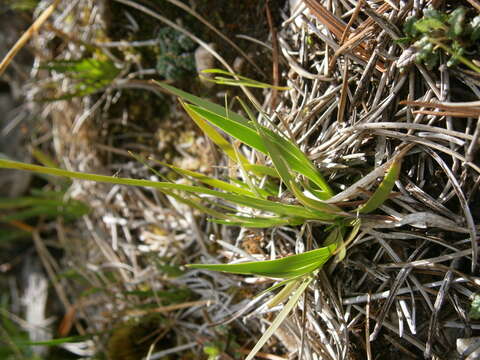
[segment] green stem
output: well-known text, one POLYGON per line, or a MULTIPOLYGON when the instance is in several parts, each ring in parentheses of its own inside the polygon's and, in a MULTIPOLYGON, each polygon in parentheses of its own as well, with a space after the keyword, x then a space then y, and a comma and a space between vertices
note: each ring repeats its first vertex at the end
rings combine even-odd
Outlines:
MULTIPOLYGON (((461 62, 474 71, 478 73, 480 73, 480 67, 476 66, 473 62, 463 56, 459 55, 456 55, 461 62)), ((441 42, 437 40, 432 38, 428 38, 430 42, 434 44, 442 49, 449 54, 455 57, 455 53, 452 49, 441 42)))
POLYGON ((250 196, 222 192, 204 187, 165 182, 126 178, 119 178, 112 176, 108 176, 71 171, 6 160, 0 158, 0 168, 13 169, 28 171, 44 174, 91 181, 131 186, 155 188, 165 193, 175 190, 191 194, 204 195, 209 195, 218 199, 222 199, 235 204, 274 213, 280 216, 285 216, 289 217, 293 216, 305 219, 312 219, 331 220, 332 216, 318 211, 300 206, 278 203, 250 196))

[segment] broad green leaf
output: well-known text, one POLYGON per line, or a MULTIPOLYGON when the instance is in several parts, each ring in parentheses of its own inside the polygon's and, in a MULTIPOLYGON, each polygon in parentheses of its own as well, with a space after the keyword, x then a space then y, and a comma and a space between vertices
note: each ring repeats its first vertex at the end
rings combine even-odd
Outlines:
POLYGON ((280 259, 254 262, 248 262, 237 264, 189 264, 188 267, 199 269, 249 275, 257 275, 275 278, 289 278, 310 273, 322 266, 332 255, 337 245, 333 244, 328 246, 317 249, 300 254, 285 257, 280 259))
POLYGON ((464 31, 465 27, 465 19, 467 11, 466 7, 460 6, 459 6, 449 14, 448 24, 449 23, 450 24, 450 28, 448 32, 448 33, 451 38, 455 38, 461 36, 464 31))
POLYGON ((294 291, 290 299, 285 306, 280 312, 271 325, 267 330, 262 336, 248 355, 246 360, 252 360, 258 352, 268 340, 275 332, 288 315, 295 305, 297 304, 300 297, 307 288, 314 278, 310 276, 303 279, 299 286, 294 291))
POLYGON ((218 115, 204 108, 194 105, 187 105, 190 110, 193 111, 204 119, 213 124, 228 134, 251 147, 267 154, 267 150, 261 137, 257 132, 257 130, 253 124, 248 121, 244 122, 236 121, 231 115, 234 113, 229 113, 230 117, 218 115))
POLYGON ((358 213, 365 214, 369 213, 373 211, 383 204, 388 198, 392 190, 399 175, 401 167, 401 159, 396 159, 392 164, 388 170, 383 180, 378 187, 374 193, 366 203, 357 209, 358 213))
POLYGON ((445 24, 440 20, 436 18, 432 17, 426 17, 428 18, 423 18, 417 21, 416 21, 414 25, 417 30, 423 33, 426 33, 435 30, 447 30, 447 28, 445 24))
POLYGON ((199 115, 189 105, 182 102, 181 103, 187 113, 197 125, 233 162, 238 163, 240 162, 245 169, 254 173, 260 176, 265 175, 273 177, 278 177, 278 175, 274 169, 263 165, 250 164, 247 159, 243 155, 239 154, 237 155, 234 147, 214 128, 205 120, 205 118, 199 115))

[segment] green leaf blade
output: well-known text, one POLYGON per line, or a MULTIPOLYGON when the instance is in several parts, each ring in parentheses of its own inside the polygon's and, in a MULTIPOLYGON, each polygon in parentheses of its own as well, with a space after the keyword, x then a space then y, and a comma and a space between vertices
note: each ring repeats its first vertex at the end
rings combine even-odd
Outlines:
POLYGON ((400 173, 401 167, 401 159, 396 159, 392 164, 388 170, 384 178, 374 193, 370 198, 365 204, 358 208, 358 212, 362 214, 366 214, 372 212, 384 203, 388 199, 398 177, 400 173))
POLYGON ((272 323, 271 325, 258 341, 245 360, 252 360, 258 352, 268 340, 274 333, 285 319, 293 308, 297 303, 303 293, 307 288, 314 278, 311 277, 306 277, 301 283, 294 291, 290 299, 272 323))
POLYGON ((237 264, 190 264, 186 266, 191 268, 247 275, 256 275, 274 278, 289 278, 302 275, 307 274, 322 266, 332 255, 336 247, 335 243, 324 247, 300 254, 289 256, 279 259, 254 262, 249 262, 237 264))

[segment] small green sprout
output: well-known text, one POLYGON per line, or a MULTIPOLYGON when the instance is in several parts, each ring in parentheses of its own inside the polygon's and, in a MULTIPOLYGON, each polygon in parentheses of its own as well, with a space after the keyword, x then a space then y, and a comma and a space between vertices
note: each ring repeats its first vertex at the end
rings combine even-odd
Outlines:
POLYGON ((469 314, 470 318, 474 320, 479 320, 480 318, 480 293, 479 295, 478 293, 473 295, 471 302, 469 314))
POLYGON ((220 349, 214 345, 210 345, 212 346, 205 346, 203 350, 206 355, 208 356, 207 360, 217 360, 219 357, 221 353, 220 349))
POLYGON ((404 53, 399 60, 399 63, 402 67, 408 63, 402 58, 411 56, 413 52, 415 61, 425 64, 429 70, 438 66, 440 62, 440 56, 442 52, 448 56, 447 66, 453 66, 459 63, 462 63, 474 71, 480 73, 480 67, 466 57, 478 56, 480 52, 480 47, 478 41, 480 38, 480 14, 474 17, 470 16, 469 12, 466 7, 461 6, 448 13, 433 9, 426 9, 421 20, 413 17, 407 19, 403 29, 406 36, 398 40, 398 42, 411 45, 408 51, 404 53))

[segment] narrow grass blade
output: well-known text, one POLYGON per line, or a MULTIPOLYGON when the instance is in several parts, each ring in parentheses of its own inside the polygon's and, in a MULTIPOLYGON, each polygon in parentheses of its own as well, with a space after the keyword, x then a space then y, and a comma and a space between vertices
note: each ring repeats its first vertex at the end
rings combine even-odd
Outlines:
POLYGON ((241 206, 245 206, 279 215, 290 217, 298 217, 306 219, 317 219, 322 215, 300 206, 285 204, 244 195, 226 193, 199 186, 194 186, 165 182, 159 182, 141 179, 121 178, 109 176, 76 172, 55 168, 51 168, 35 165, 0 159, 0 168, 5 168, 22 170, 45 174, 77 179, 123 185, 142 187, 150 187, 165 192, 165 190, 177 190, 195 194, 208 195, 226 200, 241 206))
POLYGON ((256 123, 257 131, 260 135, 263 141, 268 154, 270 157, 277 172, 284 183, 289 189, 291 191, 290 185, 294 182, 294 178, 291 173, 290 168, 287 162, 282 155, 282 154, 276 143, 273 142, 265 133, 261 127, 256 123))
POLYGON ((340 215, 345 214, 339 207, 317 200, 311 198, 305 195, 297 185, 293 181, 290 185, 290 187, 297 200, 304 205, 315 210, 329 214, 340 215))
MULTIPOLYGON (((214 210, 208 207, 203 205, 201 201, 196 194, 191 196, 184 194, 184 196, 180 196, 174 193, 173 191, 163 190, 164 194, 173 198, 180 202, 185 204, 192 208, 199 210, 200 212, 208 215, 214 217, 221 219, 228 219, 229 217, 223 213, 214 210)), ((142 157, 131 152, 129 152, 137 161, 148 167, 151 172, 161 179, 165 180, 167 182, 171 182, 164 176, 152 167, 147 164, 146 160, 142 157)), ((169 167, 169 165, 153 159, 153 160, 162 165, 169 167)), ((173 167, 177 170, 179 168, 173 167)))
MULTIPOLYGON (((245 144, 265 154, 269 154, 264 140, 253 123, 246 120, 238 121, 233 117, 228 118, 224 116, 211 112, 204 108, 193 105, 188 105, 189 113, 193 113, 211 123, 245 144)), ((277 146, 282 156, 291 169, 303 175, 318 186, 325 194, 325 199, 333 196, 333 192, 326 181, 313 165, 304 153, 294 144, 266 127, 260 126, 265 136, 273 143, 277 146)))
MULTIPOLYGON (((227 110, 221 106, 173 87, 164 83, 155 82, 157 85, 170 92, 196 105, 206 111, 217 116, 217 122, 212 123, 239 140, 252 147, 262 152, 266 151, 263 147, 258 134, 250 132, 248 136, 242 139, 238 137, 237 126, 231 133, 228 129, 233 122, 245 127, 249 127, 253 130, 255 130, 252 124, 242 116, 234 112, 228 111, 228 120, 227 117, 227 110), (248 142, 252 141, 260 147, 259 149, 248 142), (224 126, 228 127, 225 130, 224 126)), ((322 190, 323 196, 322 201, 333 196, 333 192, 323 177, 317 170, 306 156, 296 145, 276 134, 270 130, 265 128, 265 130, 273 136, 280 142, 281 150, 285 152, 284 156, 288 161, 291 168, 305 176, 322 190)))
POLYGON ((283 302, 299 285, 298 279, 297 281, 293 280, 285 284, 282 290, 273 297, 267 304, 267 308, 272 308, 283 302))
POLYGON ((21 343, 24 345, 39 345, 50 346, 54 346, 66 343, 70 343, 81 342, 92 338, 95 335, 79 335, 81 336, 76 336, 61 338, 54 339, 43 341, 27 341, 21 343))
POLYGON ((86 214, 89 212, 88 206, 81 202, 73 199, 67 200, 63 199, 63 192, 56 193, 54 192, 50 194, 42 194, 48 196, 44 198, 28 197, 23 197, 8 199, 0 199, 0 210, 15 210, 14 212, 8 215, 0 216, 0 221, 5 222, 25 220, 34 217, 42 215, 52 218, 59 216, 63 216, 67 219, 74 219, 86 214))
POLYGON ((247 262, 239 264, 191 264, 186 266, 191 268, 202 269, 232 273, 250 275, 257 275, 275 278, 289 278, 302 275, 309 273, 322 266, 331 256, 337 245, 333 244, 326 247, 324 247, 300 254, 285 257, 280 259, 254 262, 247 262))
POLYGON ((80 217, 88 213, 88 207, 82 212, 74 207, 70 207, 66 204, 63 206, 56 207, 52 206, 40 206, 23 210, 16 210, 13 214, 2 216, 0 216, 0 222, 23 221, 36 217, 40 216, 44 216, 49 219, 59 217, 59 216, 64 217, 69 220, 80 217))
POLYGON ((210 220, 213 222, 226 225, 235 226, 241 226, 249 228, 268 228, 276 226, 288 225, 293 226, 301 225, 305 220, 300 218, 290 217, 292 218, 284 217, 272 217, 270 218, 254 216, 256 217, 244 217, 236 215, 231 215, 228 220, 222 220, 216 219, 210 220))
POLYGON ((34 158, 43 165, 45 166, 52 167, 58 167, 58 163, 53 159, 46 153, 37 148, 32 148, 31 153, 34 158))
POLYGON ((249 164, 244 164, 245 169, 252 172, 259 176, 269 176, 273 178, 278 178, 279 176, 275 169, 274 168, 263 165, 255 164, 247 163, 249 164))
POLYGON ((266 289, 255 295, 257 297, 259 297, 265 294, 266 293, 271 292, 288 284, 293 281, 295 281, 302 277, 303 275, 302 276, 289 278, 278 282, 270 287, 266 289))
POLYGON ((258 352, 268 340, 275 332, 281 324, 286 318, 297 303, 301 296, 313 279, 310 275, 309 277, 305 278, 298 288, 295 289, 290 299, 282 310, 275 319, 267 330, 262 336, 251 351, 246 358, 246 360, 252 360, 258 352))
POLYGON ((160 164, 169 168, 173 170, 179 174, 186 177, 190 177, 203 183, 230 193, 246 195, 251 196, 255 195, 247 188, 234 185, 200 173, 184 169, 179 168, 173 165, 162 163, 164 162, 156 161, 160 164))
POLYGON ((1 230, 0 228, 0 247, 4 244, 15 241, 17 243, 14 245, 18 245, 18 241, 26 240, 27 239, 31 239, 31 233, 27 231, 19 230, 14 230, 10 229, 6 230, 1 230))
MULTIPOLYGON (((229 194, 207 189, 206 190, 212 195, 235 203, 244 206, 261 210, 275 214, 291 217, 297 217, 307 219, 316 219, 321 220, 323 219, 322 215, 317 212, 307 209, 302 206, 292 205, 261 199, 243 195, 229 194)), ((324 220, 331 220, 328 218, 324 220)))
POLYGON ((338 248, 335 250, 336 255, 335 260, 336 263, 343 261, 346 255, 346 251, 347 247, 356 237, 360 230, 361 226, 361 220, 357 219, 353 221, 353 227, 344 242, 345 226, 338 227, 340 233, 336 243, 338 248))
MULTIPOLYGON (((201 116, 188 105, 181 101, 181 103, 187 113, 197 125, 232 161, 237 162, 237 157, 234 149, 232 145, 219 133, 201 116)), ((248 163, 246 158, 242 157, 241 160, 248 163)))
POLYGON ((233 145, 235 152, 239 169, 242 179, 244 179, 246 185, 247 185, 251 192, 251 194, 260 198, 264 198, 264 196, 258 191, 256 186, 254 185, 254 181, 246 169, 244 165, 249 163, 241 160, 243 156, 240 153, 238 146, 237 147, 235 143, 233 145))
POLYGON ((44 207, 53 206, 62 206, 62 201, 58 199, 48 199, 32 197, 19 197, 17 198, 4 198, 0 199, 0 209, 15 209, 32 206, 46 206, 44 207))
POLYGON ((258 88, 268 88, 280 90, 289 90, 289 87, 277 86, 260 82, 240 75, 231 73, 220 69, 205 69, 200 73, 207 74, 216 74, 225 75, 229 77, 216 76, 212 79, 208 77, 200 76, 204 79, 221 85, 244 86, 258 88), (235 79, 238 78, 239 80, 235 79))
MULTIPOLYGON (((182 99, 186 100, 191 103, 201 107, 219 116, 226 117, 227 113, 226 109, 222 106, 216 104, 212 102, 188 93, 169 85, 165 83, 159 82, 154 81, 155 84, 182 99)), ((230 118, 238 122, 248 123, 248 120, 242 116, 234 112, 228 111, 229 118, 230 118)))
POLYGON ((345 230, 343 225, 339 225, 341 226, 336 226, 332 229, 324 243, 325 247, 327 245, 335 244, 337 249, 333 252, 337 254, 335 259, 338 263, 338 259, 342 259, 346 256, 346 252, 344 244, 344 239, 343 235, 345 230))
POLYGON ((388 170, 384 178, 374 193, 366 203, 358 208, 357 211, 362 214, 366 214, 372 212, 384 203, 388 198, 395 184, 395 182, 398 178, 401 169, 401 165, 402 159, 396 159, 392 164, 388 170))
POLYGON ((226 214, 212 209, 204 205, 199 201, 187 198, 187 196, 180 196, 172 192, 168 191, 163 191, 164 194, 169 196, 175 199, 180 202, 185 204, 194 209, 198 210, 202 213, 213 217, 219 219, 223 219, 227 220, 231 218, 226 214))
MULTIPOLYGON (((273 191, 272 189, 272 185, 270 184, 263 184, 262 188, 255 186, 256 193, 260 194, 261 199, 262 198, 268 198, 268 196, 274 196, 278 194, 278 185, 273 187, 273 191)), ((243 181, 233 178, 229 178, 230 183, 235 185, 236 183, 237 187, 241 187, 248 191, 249 189, 247 185, 243 181)))

